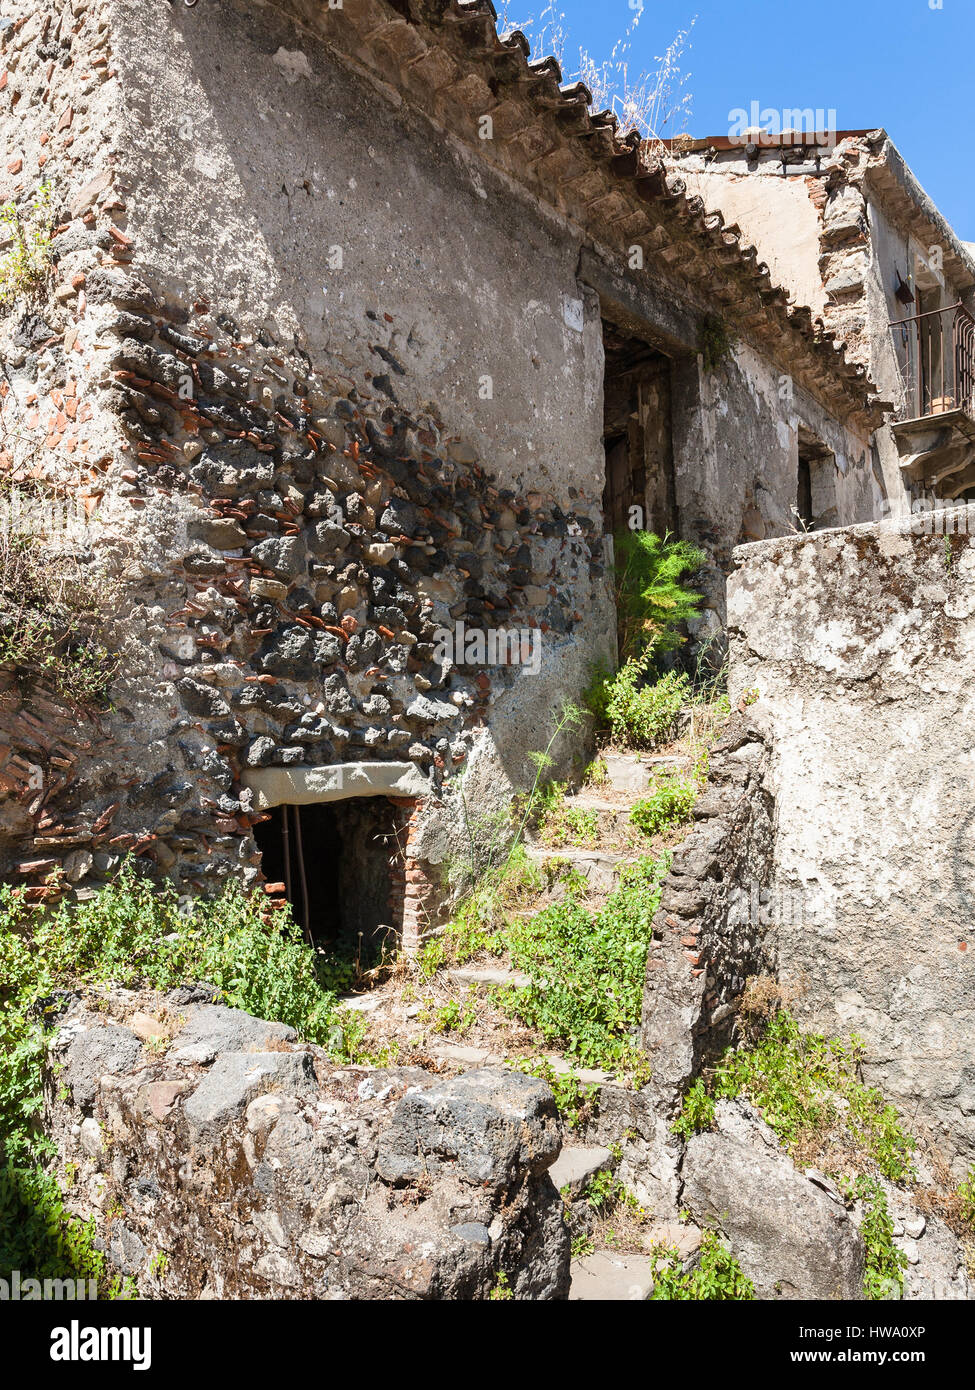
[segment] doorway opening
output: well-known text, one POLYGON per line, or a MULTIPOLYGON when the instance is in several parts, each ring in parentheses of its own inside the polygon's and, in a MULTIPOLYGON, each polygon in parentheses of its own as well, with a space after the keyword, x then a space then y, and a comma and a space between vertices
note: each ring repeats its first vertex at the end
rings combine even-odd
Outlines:
POLYGON ((837 524, 836 473, 835 456, 813 433, 800 425, 798 432, 798 469, 796 513, 802 530, 824 529, 837 524))
POLYGON ((402 846, 403 818, 400 808, 383 796, 373 796, 302 805, 276 805, 254 830, 265 878, 291 903, 294 916, 310 942, 357 960, 362 971, 381 960, 384 946, 394 952, 402 926, 402 846))
POLYGON ((611 534, 623 529, 648 530, 661 534, 677 531, 671 417, 671 359, 647 342, 630 335, 604 318, 603 335, 605 364, 603 433, 606 463, 603 503, 604 529, 611 534))

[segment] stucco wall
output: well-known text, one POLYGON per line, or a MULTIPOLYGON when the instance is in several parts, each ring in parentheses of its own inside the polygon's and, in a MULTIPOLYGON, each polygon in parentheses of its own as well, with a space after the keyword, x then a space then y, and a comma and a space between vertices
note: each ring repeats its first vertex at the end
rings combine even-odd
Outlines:
POLYGON ((858 1033, 865 1039, 865 1073, 917 1123, 926 1123, 963 1168, 975 1153, 975 1099, 972 920, 975 873, 973 781, 969 734, 975 709, 975 515, 962 514, 963 534, 912 534, 902 525, 882 524, 744 546, 729 584, 732 700, 757 689, 756 714, 771 733, 772 759, 767 785, 776 807, 770 900, 781 978, 806 987, 797 1009, 806 1023, 832 1034, 858 1033))
POLYGON ((709 611, 701 634, 716 634, 725 619, 724 581, 734 547, 744 541, 788 534, 800 526, 793 509, 797 506, 799 426, 809 429, 833 455, 828 482, 833 495, 832 515, 823 517, 825 524, 852 523, 874 517, 881 495, 871 469, 869 443, 837 421, 783 371, 740 340, 711 371, 699 356, 678 365, 674 398, 674 450, 676 495, 681 533, 701 545, 713 560, 702 577, 709 611))
POLYGON ((751 170, 743 149, 735 154, 726 154, 716 163, 708 165, 702 156, 687 156, 681 161, 689 186, 703 197, 708 207, 719 209, 728 223, 736 223, 769 265, 774 282, 789 290, 797 303, 808 305, 817 315, 823 312, 826 300, 818 265, 820 226, 819 212, 810 197, 810 190, 805 177, 783 177, 777 151, 767 151, 763 161, 751 170))

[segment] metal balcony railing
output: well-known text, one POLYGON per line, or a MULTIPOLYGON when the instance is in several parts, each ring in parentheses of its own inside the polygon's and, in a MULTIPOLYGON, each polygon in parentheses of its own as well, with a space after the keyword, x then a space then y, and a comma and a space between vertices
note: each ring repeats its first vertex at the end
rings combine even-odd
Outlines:
POLYGON ((903 352, 906 393, 906 418, 922 418, 961 409, 975 418, 975 319, 960 302, 891 323, 903 352))

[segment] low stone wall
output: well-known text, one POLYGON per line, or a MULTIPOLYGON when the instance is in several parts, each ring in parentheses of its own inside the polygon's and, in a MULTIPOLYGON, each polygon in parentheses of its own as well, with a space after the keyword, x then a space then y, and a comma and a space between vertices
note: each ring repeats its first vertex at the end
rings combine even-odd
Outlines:
POLYGON ((642 1044, 652 1055, 655 1083, 675 1101, 702 1065, 718 1055, 731 1039, 737 1003, 748 977, 769 967, 769 945, 760 910, 766 901, 771 868, 773 805, 765 785, 769 754, 761 724, 749 714, 735 716, 711 754, 708 787, 695 806, 696 825, 678 848, 662 890, 649 958, 642 1024, 642 1044))
POLYGON ((562 1203, 547 1171, 561 1150, 561 1129, 552 1093, 543 1083, 518 1073, 486 1070, 448 1079, 414 1069, 373 1069, 335 1064, 320 1047, 296 1043, 293 1029, 211 1003, 213 990, 188 986, 163 997, 116 990, 91 1003, 69 999, 50 1055, 44 1125, 57 1147, 57 1168, 73 1211, 95 1218, 99 1241, 115 1267, 134 1280, 141 1296, 154 1298, 479 1299, 489 1296, 503 1273, 515 1299, 564 1299, 569 1287, 569 1239, 562 1203))
POLYGON ((781 978, 803 990, 796 1011, 806 1024, 833 1034, 858 1033, 866 1046, 865 1075, 953 1156, 959 1176, 975 1156, 975 1070, 971 1061, 975 1018, 972 938, 975 874, 975 791, 970 734, 975 720, 975 531, 967 511, 901 523, 872 525, 768 541, 739 549, 729 591, 732 696, 757 688, 761 700, 751 708, 767 727, 772 755, 763 788, 776 807, 770 918, 781 978))

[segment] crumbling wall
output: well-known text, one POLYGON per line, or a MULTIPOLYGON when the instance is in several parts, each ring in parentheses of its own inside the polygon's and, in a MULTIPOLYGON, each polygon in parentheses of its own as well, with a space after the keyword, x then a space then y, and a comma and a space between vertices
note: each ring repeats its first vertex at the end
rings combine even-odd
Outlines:
POLYGON ((734 1035, 737 1006, 747 979, 771 967, 774 942, 769 940, 767 906, 772 874, 773 801, 766 787, 769 753, 762 722, 749 713, 735 716, 710 755, 708 786, 695 805, 693 830, 675 851, 672 866, 663 884, 648 961, 642 1020, 642 1045, 651 1055, 655 1085, 673 1106, 703 1066, 715 1060, 734 1035))
POLYGON ((561 1200, 547 1172, 562 1144, 560 1124, 550 1089, 518 1072, 483 1071, 446 1080, 416 1069, 379 1070, 338 1065, 319 1047, 297 1043, 292 1029, 210 1003, 213 990, 188 986, 164 997, 113 991, 95 1001, 67 1000, 50 1057, 44 1127, 57 1146, 56 1168, 72 1211, 95 1221, 97 1244, 145 1298, 486 1299, 503 1275, 513 1298, 534 1300, 563 1299, 569 1289, 569 1235, 561 1200))
POLYGON ((975 657, 975 546, 971 513, 963 509, 940 518, 959 533, 933 534, 921 517, 915 525, 886 523, 742 547, 729 588, 732 695, 757 688, 761 699, 753 706, 768 730, 772 757, 765 787, 776 803, 771 898, 780 978, 803 988, 797 1011, 804 1023, 831 1034, 859 1033, 865 1044, 864 1074, 953 1155, 961 1172, 975 1154, 975 1081, 971 1065, 973 822, 971 759, 966 736, 973 717, 972 662, 975 657))

